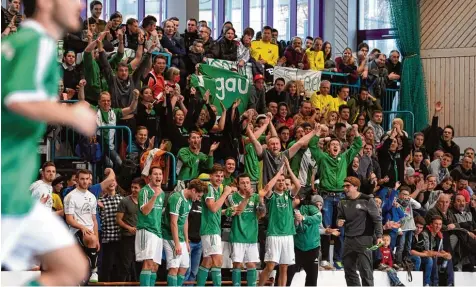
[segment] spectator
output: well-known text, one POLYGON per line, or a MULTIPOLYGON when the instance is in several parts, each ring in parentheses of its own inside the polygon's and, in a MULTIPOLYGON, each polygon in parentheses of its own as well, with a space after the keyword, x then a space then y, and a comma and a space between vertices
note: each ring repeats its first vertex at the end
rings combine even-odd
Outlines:
POLYGON ((433 117, 431 126, 424 131, 425 137, 425 145, 427 148, 429 153, 432 154, 436 151, 440 149, 444 152, 452 155, 452 161, 451 166, 454 167, 458 164, 460 156, 460 148, 453 140, 455 135, 454 128, 450 125, 445 126, 443 129, 438 126, 438 118, 443 106, 441 102, 437 102, 435 106, 435 113, 433 117))
POLYGON ((172 54, 172 66, 182 69, 184 67, 183 58, 186 54, 186 48, 182 46, 180 42, 175 36, 175 27, 173 21, 167 20, 164 24, 164 35, 160 41, 161 46, 172 54))
POLYGON ((254 84, 250 87, 249 96, 248 109, 252 109, 256 110, 259 114, 263 114, 265 113, 266 105, 266 91, 265 87, 264 76, 260 74, 258 74, 254 76, 253 80, 254 84))
POLYGON ((188 230, 190 250, 190 266, 187 271, 185 275, 185 282, 190 281, 195 281, 198 271, 202 254, 202 244, 201 239, 199 234, 201 223, 201 214, 202 212, 201 199, 197 199, 192 201, 192 206, 188 218, 189 223, 188 230))
POLYGON ((118 47, 119 43, 119 41, 117 38, 117 30, 120 29, 123 21, 122 13, 116 12, 110 16, 109 21, 106 26, 106 31, 109 31, 109 34, 107 36, 108 41, 115 47, 118 47))
MULTIPOLYGON (((392 89, 398 89, 402 70, 401 63, 399 60, 400 59, 400 55, 399 51, 395 50, 392 50, 389 55, 388 59, 386 61, 386 68, 388 72, 389 82, 387 85, 387 88, 392 89)), ((393 103, 393 98, 389 101, 393 103)))
POLYGON ((314 112, 311 103, 305 100, 301 102, 301 103, 299 112, 295 114, 293 118, 295 127, 300 126, 304 123, 307 123, 312 126, 315 122, 315 120, 319 114, 314 109, 314 112))
POLYGON ((191 18, 187 21, 187 28, 184 32, 184 33, 180 35, 182 39, 183 37, 184 43, 184 47, 187 52, 189 48, 193 44, 195 40, 199 39, 197 23, 197 19, 191 18))
POLYGON ((138 20, 133 18, 129 18, 126 22, 125 30, 124 35, 124 46, 135 51, 137 50, 139 45, 143 45, 144 43, 143 41, 139 41, 139 38, 143 38, 144 37, 143 33, 140 29, 138 20))
POLYGON ((411 260, 415 267, 415 271, 420 271, 423 264, 423 286, 430 286, 431 282, 431 278, 433 265, 433 251, 430 249, 429 242, 425 241, 425 237, 423 231, 425 227, 425 220, 422 216, 417 216, 414 220, 416 228, 413 236, 412 243, 412 247, 410 252, 411 256, 411 260))
POLYGON ((2 21, 1 28, 2 36, 7 35, 11 33, 15 33, 23 19, 22 15, 20 13, 20 5, 21 1, 19 0, 8 0, 8 8, 4 8, 4 7, 1 8, 2 14, 2 21))
POLYGON ((430 222, 433 217, 437 216, 441 217, 442 223, 441 231, 445 231, 452 230, 460 227, 451 209, 449 209, 451 200, 449 195, 445 194, 441 194, 438 199, 436 205, 431 209, 430 209, 426 215, 426 221, 430 222))
POLYGON ((254 35, 254 30, 251 28, 246 28, 243 33, 242 37, 240 41, 238 41, 238 47, 237 54, 238 68, 243 67, 250 61, 251 57, 251 42, 254 35))
POLYGON ((441 159, 437 159, 432 162, 431 163, 429 167, 429 173, 437 177, 437 183, 441 183, 444 178, 450 176, 449 169, 450 166, 453 159, 452 155, 448 153, 445 153, 441 159))
POLYGON ((232 26, 228 28, 223 28, 225 29, 223 37, 216 41, 212 48, 211 53, 213 54, 213 58, 226 60, 231 61, 237 61, 238 42, 234 40, 235 38, 235 30, 232 26))
POLYGON ((321 111, 324 116, 325 116, 332 106, 334 101, 334 98, 329 94, 330 92, 331 83, 329 81, 325 80, 320 83, 319 93, 317 92, 312 95, 310 99, 313 108, 318 109, 321 111))
MULTIPOLYGON (((436 177, 432 175, 428 175, 426 178, 426 188, 425 190, 421 190, 415 198, 421 205, 423 207, 419 210, 416 211, 420 213, 420 215, 424 216, 429 209, 433 208, 436 203, 439 196, 442 192, 434 189, 438 186, 437 185, 436 177)), ((411 197, 415 196, 415 193, 412 193, 411 197)))
POLYGON ((276 65, 279 57, 279 49, 277 45, 271 43, 272 36, 271 31, 272 33, 272 28, 268 26, 264 26, 262 30, 262 40, 256 40, 251 43, 251 55, 255 60, 263 65, 267 65, 274 66, 276 65))
POLYGON ((219 144, 217 143, 212 144, 208 156, 200 152, 202 137, 201 133, 197 131, 191 131, 189 135, 189 147, 185 147, 180 149, 177 156, 177 160, 178 180, 187 180, 196 178, 200 174, 200 170, 207 170, 212 168, 213 164, 213 152, 217 149, 219 144))
POLYGON ((302 39, 299 37, 294 37, 291 42, 292 42, 292 46, 288 46, 285 51, 284 54, 285 59, 286 57, 286 62, 283 64, 287 67, 290 67, 305 70, 309 69, 309 63, 307 59, 305 50, 303 50, 302 45, 302 39))
POLYGON ((346 105, 349 98, 349 87, 347 86, 339 86, 337 90, 337 97, 335 98, 333 103, 330 108, 330 111, 339 111, 339 107, 342 105, 346 105))
POLYGON ((370 114, 372 119, 368 122, 368 126, 372 128, 374 132, 374 136, 375 142, 376 145, 380 144, 382 138, 385 133, 383 128, 382 125, 383 118, 383 114, 382 110, 378 109, 376 109, 370 114))
POLYGON ((441 192, 450 196, 450 198, 453 198, 456 194, 456 185, 457 185, 449 175, 448 177, 444 178, 441 183, 437 185, 436 190, 441 191, 441 192))
POLYGON ((64 92, 69 93, 68 89, 69 90, 73 90, 74 93, 78 88, 79 83, 83 76, 80 69, 76 65, 76 54, 73 50, 69 50, 64 52, 63 57, 63 61, 60 67, 63 73, 63 83, 65 88, 64 92))
POLYGON ((337 72, 336 64, 332 58, 332 46, 329 42, 325 41, 323 45, 322 50, 324 54, 324 69, 328 71, 337 72))
POLYGON ((88 21, 84 21, 83 26, 84 31, 88 29, 88 25, 95 24, 97 25, 97 28, 99 32, 105 31, 104 30, 107 24, 104 20, 100 19, 102 12, 103 4, 99 1, 95 0, 91 2, 90 3, 89 5, 91 16, 88 21))
POLYGON ((398 127, 393 129, 390 136, 384 142, 378 151, 379 161, 380 166, 382 170, 382 177, 388 176, 389 180, 383 185, 389 187, 393 187, 397 181, 403 181, 404 177, 405 167, 405 159, 410 153, 408 144, 407 139, 398 126, 398 127), (403 148, 400 150, 398 150, 398 146, 397 135, 400 135, 402 138, 403 148))
POLYGON ((135 139, 132 143, 131 152, 132 153, 136 153, 138 154, 138 158, 140 159, 143 153, 147 150, 149 150, 153 148, 154 142, 154 138, 149 139, 148 135, 148 131, 146 127, 142 126, 138 126, 136 130, 135 139))
POLYGON ((365 114, 368 118, 372 115, 375 110, 382 110, 380 105, 375 98, 370 95, 367 88, 361 87, 358 94, 353 96, 348 100, 347 104, 350 108, 351 111, 350 116, 350 122, 354 122, 359 114, 365 114))
POLYGON ((284 125, 290 129, 294 129, 294 123, 293 119, 290 115, 288 105, 282 102, 278 104, 278 112, 275 117, 274 120, 275 126, 279 126, 284 125))
POLYGON ((380 257, 379 265, 378 269, 387 273, 387 275, 390 281, 391 286, 404 286, 399 279, 395 269, 393 268, 394 266, 392 258, 392 252, 390 247, 391 239, 390 235, 384 233, 382 237, 383 245, 378 250, 378 257, 380 257))
POLYGON ((372 61, 374 59, 368 59, 367 56, 369 52, 369 44, 363 42, 359 44, 357 49, 358 51, 357 55, 358 65, 357 71, 359 75, 361 75, 363 80, 367 79, 368 75, 368 61, 372 61))
POLYGON ((157 55, 153 60, 152 68, 148 74, 145 78, 143 82, 145 84, 151 89, 153 93, 152 98, 158 101, 163 101, 163 96, 165 88, 165 81, 164 77, 165 71, 167 67, 167 59, 162 55, 157 55))
POLYGON ((117 207, 116 220, 121 229, 121 235, 119 253, 120 261, 118 265, 119 281, 137 281, 139 278, 140 267, 135 260, 135 238, 137 230, 136 228, 137 224, 137 214, 139 210, 138 205, 138 197, 140 190, 144 187, 145 183, 143 179, 137 178, 132 181, 131 188, 131 194, 128 196, 123 198, 117 207))
POLYGON ((314 40, 313 37, 309 36, 307 36, 305 40, 305 49, 307 50, 311 48, 312 48, 314 40))
POLYGON ((116 193, 116 190, 118 186, 115 179, 103 192, 103 195, 99 198, 98 205, 100 208, 100 213, 102 225, 101 241, 102 253, 101 268, 99 274, 99 280, 102 282, 115 282, 119 280, 119 274, 115 271, 113 271, 113 266, 117 267, 119 265, 120 237, 120 227, 116 220, 116 214, 118 210, 118 207, 123 198, 121 195, 116 193))
POLYGON ((450 175, 456 182, 460 179, 464 179, 468 180, 473 179, 476 175, 476 170, 473 166, 473 159, 470 157, 465 155, 462 160, 462 162, 457 165, 450 173, 450 175))
POLYGON ((348 76, 344 76, 336 77, 336 81, 347 84, 354 84, 358 81, 357 67, 356 67, 354 58, 352 56, 352 50, 349 48, 345 48, 343 52, 343 57, 337 57, 335 60, 337 71, 337 72, 341 73, 348 74, 348 76))
POLYGON ((230 185, 235 184, 235 179, 234 175, 236 170, 236 161, 234 158, 230 157, 225 160, 224 178, 223 181, 223 185, 226 186, 230 185))
POLYGON ((301 103, 304 99, 304 95, 305 93, 304 88, 301 81, 295 81, 291 80, 286 84, 285 91, 288 95, 288 102, 287 102, 289 109, 289 114, 292 116, 298 113, 301 105, 301 103))
POLYGON ((384 110, 391 110, 391 105, 393 101, 384 100, 386 93, 387 83, 390 79, 388 72, 385 65, 386 55, 384 54, 377 54, 375 60, 369 63, 368 71, 367 86, 369 87, 369 91, 372 96, 380 100, 381 100, 384 110))
POLYGON ((203 63, 205 58, 204 55, 203 41, 197 38, 189 48, 187 57, 184 58, 184 60, 188 74, 192 74, 196 72, 198 69, 198 64, 203 63))
POLYGON ((423 160, 424 158, 423 154, 421 150, 413 151, 412 163, 411 161, 410 165, 417 173, 423 174, 424 178, 429 174, 429 171, 423 160))
POLYGON ((284 102, 288 102, 288 96, 287 92, 283 91, 285 90, 285 80, 282 78, 276 78, 274 82, 274 87, 266 92, 266 104, 270 105, 268 104, 271 102, 279 103, 284 102))
POLYGON ((205 62, 207 57, 213 57, 213 55, 211 53, 211 48, 216 44, 211 36, 211 30, 210 28, 206 26, 202 26, 199 30, 199 36, 203 43, 204 54, 206 58, 204 60, 205 62))
POLYGON ((454 274, 452 261, 452 257, 447 236, 442 231, 443 222, 442 217, 435 215, 428 220, 429 224, 423 233, 425 244, 429 244, 428 245, 429 254, 433 257, 433 265, 431 279, 431 286, 439 286, 439 273, 447 273, 448 277, 445 285, 454 285, 454 274))
POLYGON ((451 200, 455 200, 457 195, 460 195, 464 197, 466 202, 466 203, 470 203, 470 195, 467 189, 468 187, 468 180, 462 178, 457 181, 457 185, 456 196, 451 200))
POLYGON ((422 132, 418 132, 413 135, 412 153, 414 153, 416 151, 420 151, 422 152, 424 165, 427 166, 430 164, 429 155, 425 146, 424 145, 424 134, 422 132))
POLYGON ((318 37, 314 39, 314 40, 311 48, 309 48, 305 51, 306 55, 306 59, 309 63, 309 69, 314 70, 323 70, 324 68, 324 64, 325 58, 324 60, 323 44, 323 40, 319 37, 318 37))
POLYGON ((233 28, 233 23, 229 21, 225 21, 227 22, 224 22, 220 31, 220 34, 218 38, 217 37, 217 41, 218 41, 224 37, 225 37, 226 33, 226 30, 230 28, 233 28))
POLYGON ((349 122, 350 112, 350 108, 349 106, 344 104, 344 105, 339 106, 338 110, 339 114, 339 118, 338 123, 343 123, 347 129, 350 129, 352 127, 350 123, 349 122))
POLYGON ((155 138, 155 142, 160 143, 162 139, 161 129, 159 128, 160 116, 164 114, 164 108, 163 104, 157 103, 157 100, 154 100, 152 89, 148 87, 144 87, 141 91, 140 99, 141 99, 140 103, 138 104, 136 117, 137 131, 140 126, 145 127, 148 132, 148 139, 155 138))

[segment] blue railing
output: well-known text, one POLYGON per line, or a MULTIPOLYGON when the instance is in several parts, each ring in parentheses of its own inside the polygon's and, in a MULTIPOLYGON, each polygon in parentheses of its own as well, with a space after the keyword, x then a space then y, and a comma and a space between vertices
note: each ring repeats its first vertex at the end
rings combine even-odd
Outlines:
POLYGON ((164 56, 165 58, 166 56, 167 62, 167 67, 170 67, 171 65, 171 58, 172 58, 170 54, 166 53, 163 53, 155 51, 153 52, 152 53, 153 57, 160 55, 164 56))

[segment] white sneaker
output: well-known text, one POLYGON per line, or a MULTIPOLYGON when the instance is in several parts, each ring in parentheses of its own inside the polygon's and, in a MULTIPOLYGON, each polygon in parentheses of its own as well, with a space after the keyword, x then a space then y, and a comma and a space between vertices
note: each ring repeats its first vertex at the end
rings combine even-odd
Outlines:
POLYGON ((90 277, 89 282, 92 283, 97 283, 98 281, 98 274, 95 272, 93 272, 90 277))
POLYGON ((321 260, 320 265, 321 267, 325 267, 330 266, 330 263, 329 262, 325 260, 321 260))

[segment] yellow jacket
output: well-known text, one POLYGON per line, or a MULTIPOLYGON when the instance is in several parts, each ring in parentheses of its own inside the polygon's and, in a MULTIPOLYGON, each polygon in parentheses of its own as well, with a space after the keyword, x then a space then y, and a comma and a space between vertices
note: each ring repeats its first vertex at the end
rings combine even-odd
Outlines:
POLYGON ((317 92, 313 94, 310 99, 311 105, 315 108, 320 110, 322 112, 328 105, 328 112, 332 107, 334 102, 334 98, 330 95, 322 96, 324 95, 319 94, 317 94, 317 92))
POLYGON ((317 51, 311 50, 310 48, 306 50, 306 54, 309 64, 310 69, 313 70, 323 70, 325 61, 324 60, 324 55, 322 51, 317 51))
POLYGON ((261 56, 261 59, 265 60, 268 64, 274 66, 276 65, 279 58, 279 49, 277 45, 275 44, 269 43, 265 43, 261 40, 257 41, 256 40, 251 42, 251 56, 257 61, 259 61, 261 56))
POLYGON ((347 103, 347 101, 342 100, 338 97, 333 99, 333 105, 332 103, 331 107, 329 111, 334 111, 338 112, 340 106, 342 105, 346 105, 347 103))

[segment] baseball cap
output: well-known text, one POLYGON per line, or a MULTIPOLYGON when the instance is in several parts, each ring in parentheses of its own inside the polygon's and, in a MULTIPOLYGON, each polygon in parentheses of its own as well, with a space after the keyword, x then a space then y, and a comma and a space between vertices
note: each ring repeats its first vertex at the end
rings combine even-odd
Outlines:
POLYGON ((259 80, 263 80, 265 79, 263 75, 261 74, 256 74, 253 79, 253 82, 255 82, 259 80))

